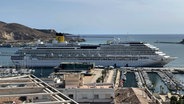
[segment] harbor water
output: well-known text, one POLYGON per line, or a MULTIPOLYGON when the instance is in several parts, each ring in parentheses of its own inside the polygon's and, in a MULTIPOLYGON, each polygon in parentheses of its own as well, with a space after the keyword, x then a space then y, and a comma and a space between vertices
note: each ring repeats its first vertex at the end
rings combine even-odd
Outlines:
POLYGON ((158 93, 168 93, 169 91, 169 90, 162 80, 161 80, 160 76, 156 73, 152 72, 154 73, 148 73, 151 83, 152 81, 153 87, 154 87, 153 92, 158 93))
MULTIPOLYGON (((184 49, 184 44, 172 44, 156 43, 154 43, 158 41, 169 42, 178 42, 184 39, 184 35, 152 35, 148 34, 150 35, 99 35, 81 35, 85 38, 86 42, 80 44, 89 44, 87 43, 94 44, 102 44, 106 42, 108 40, 112 40, 114 39, 124 41, 137 41, 146 42, 151 44, 157 47, 163 52, 170 56, 177 57, 177 59, 171 62, 164 67, 184 67, 184 53, 183 55, 184 49)), ((10 59, 10 56, 20 48, 14 47, 12 48, 0 48, 0 56, 1 60, 0 61, 0 65, 7 66, 13 66, 13 64, 10 59)), ((156 73, 148 73, 150 79, 154 86, 154 91, 152 92, 162 92, 166 93, 169 92, 169 91, 167 87, 161 79, 156 73)), ((35 68, 35 75, 38 77, 48 77, 50 73, 54 72, 53 71, 53 68, 35 68)), ((137 87, 134 73, 129 73, 129 71, 126 75, 127 79, 124 84, 125 87, 137 87)), ((175 77, 179 80, 184 81, 184 77, 183 74, 175 74, 175 77)))
MULTIPOLYGON (((169 42, 178 42, 184 39, 184 35, 100 35, 100 38, 99 35, 89 35, 91 36, 85 35, 85 38, 86 42, 80 44, 89 44, 87 43, 94 44, 101 44, 105 43, 109 40, 111 40, 116 39, 116 40, 120 39, 122 41, 137 41, 146 42, 151 44, 157 47, 163 52, 170 56, 177 57, 177 59, 176 59, 165 66, 166 67, 183 67, 184 65, 184 53, 183 55, 184 49, 184 44, 172 44, 156 43, 154 43, 158 41, 169 42)), ((0 65, 13 65, 10 59, 10 56, 7 56, 13 54, 14 52, 18 50, 18 48, 14 47, 12 48, 0 48, 0 56, 1 60, 0 61, 0 65)), ((83 34, 82 37, 84 36, 83 34)))
POLYGON ((124 87, 137 87, 136 81, 134 73, 130 72, 129 72, 127 73, 126 74, 126 81, 124 81, 124 87))

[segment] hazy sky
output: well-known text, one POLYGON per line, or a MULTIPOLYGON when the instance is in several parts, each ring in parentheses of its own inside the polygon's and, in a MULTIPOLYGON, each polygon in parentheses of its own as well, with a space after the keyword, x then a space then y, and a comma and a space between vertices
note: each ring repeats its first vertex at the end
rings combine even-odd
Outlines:
POLYGON ((144 34, 148 33, 152 34, 157 33, 166 34, 168 33, 173 34, 177 34, 184 33, 184 0, 0 0, 0 20, 9 23, 19 23, 33 28, 37 28, 54 29, 59 32, 65 32, 77 34, 98 34, 96 33, 103 34, 107 33, 110 34, 144 34))

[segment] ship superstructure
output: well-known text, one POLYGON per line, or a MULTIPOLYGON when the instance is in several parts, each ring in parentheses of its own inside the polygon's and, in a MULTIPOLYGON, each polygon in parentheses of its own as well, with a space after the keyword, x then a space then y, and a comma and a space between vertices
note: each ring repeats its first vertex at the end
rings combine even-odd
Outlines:
POLYGON ((38 46, 34 47, 26 47, 18 50, 15 54, 15 55, 11 56, 11 59, 15 65, 19 66, 34 67, 53 67, 58 65, 62 62, 86 62, 95 63, 96 67, 97 65, 106 66, 123 66, 138 67, 155 66, 153 67, 159 66, 163 66, 173 60, 175 58, 166 55, 166 54, 162 52, 157 48, 147 43, 139 42, 128 42, 112 41, 105 44, 91 45, 93 44, 87 44, 69 43, 65 42, 48 44, 39 44, 38 46))

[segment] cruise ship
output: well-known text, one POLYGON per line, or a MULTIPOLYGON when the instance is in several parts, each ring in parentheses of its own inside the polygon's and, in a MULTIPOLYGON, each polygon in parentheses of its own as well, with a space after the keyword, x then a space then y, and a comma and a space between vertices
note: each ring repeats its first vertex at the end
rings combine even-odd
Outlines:
POLYGON ((86 44, 70 43, 64 42, 64 36, 57 36, 56 40, 60 42, 56 42, 44 44, 38 44, 37 46, 33 47, 25 47, 20 49, 12 56, 11 57, 12 62, 17 66, 32 67, 54 67, 58 65, 62 62, 85 62, 94 63, 97 67, 98 65, 103 66, 107 66, 128 67, 162 67, 166 64, 175 59, 175 57, 171 57, 162 52, 158 48, 147 43, 141 42, 122 42, 118 40, 119 41, 108 41, 107 43, 103 44, 93 45, 95 44, 86 44))

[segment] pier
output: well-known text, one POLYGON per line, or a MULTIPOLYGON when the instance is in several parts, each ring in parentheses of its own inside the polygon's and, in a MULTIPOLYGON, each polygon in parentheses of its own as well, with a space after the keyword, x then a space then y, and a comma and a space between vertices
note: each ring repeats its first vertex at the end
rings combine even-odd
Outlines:
POLYGON ((165 83, 169 90, 175 91, 180 90, 184 90, 184 82, 178 81, 179 80, 175 78, 173 74, 174 71, 176 74, 176 71, 166 70, 160 70, 158 71, 153 71, 155 72, 159 75, 163 82, 165 83))
POLYGON ((153 89, 153 85, 150 80, 146 71, 141 71, 140 74, 141 74, 146 85, 149 89, 153 89))
POLYGON ((153 86, 148 76, 147 72, 142 70, 137 70, 139 71, 135 71, 134 74, 135 74, 138 87, 141 88, 147 87, 148 89, 152 89, 153 87, 153 86))
POLYGON ((177 90, 176 87, 176 86, 175 82, 168 77, 165 73, 161 71, 157 71, 157 73, 160 77, 164 83, 165 83, 168 88, 168 89, 173 91, 177 90))
POLYGON ((172 72, 168 71, 164 72, 168 75, 168 77, 172 79, 173 81, 174 83, 175 81, 176 87, 178 89, 184 90, 184 82, 178 81, 174 76, 172 72))
POLYGON ((134 72, 136 78, 137 84, 139 88, 143 88, 145 84, 149 89, 152 89, 153 86, 147 74, 147 72, 151 73, 153 72, 158 74, 169 90, 174 91, 184 90, 184 82, 180 81, 177 79, 175 77, 173 73, 177 74, 178 73, 184 73, 184 68, 178 68, 174 67, 166 68, 145 68, 147 67, 141 68, 135 68, 132 67, 128 68, 124 68, 128 71, 126 72, 134 72))
POLYGON ((143 82, 138 72, 134 72, 137 84, 137 85, 139 88, 143 88, 143 82))

